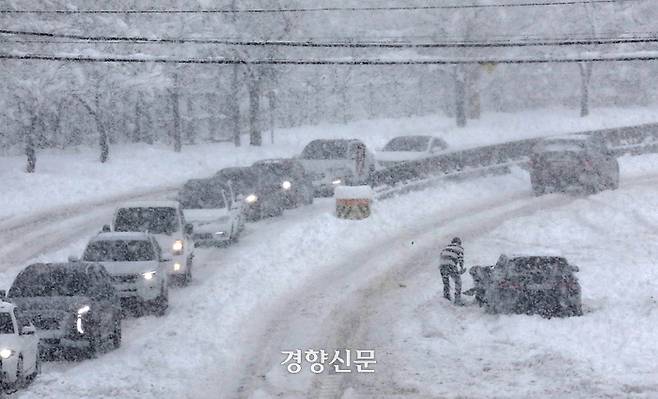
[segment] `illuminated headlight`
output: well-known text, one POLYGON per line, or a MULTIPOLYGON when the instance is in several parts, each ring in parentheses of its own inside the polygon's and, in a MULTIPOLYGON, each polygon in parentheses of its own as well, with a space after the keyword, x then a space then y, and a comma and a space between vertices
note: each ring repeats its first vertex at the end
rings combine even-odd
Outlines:
POLYGON ((152 271, 148 272, 142 273, 142 277, 143 276, 145 280, 151 280, 155 277, 156 273, 156 271, 152 271))
POLYGON ((181 268, 181 264, 179 262, 175 262, 173 266, 173 270, 175 271, 179 271, 181 268))
POLYGON ((0 350, 0 357, 3 359, 7 359, 13 355, 14 353, 14 351, 10 349, 4 348, 0 350))
POLYGON ((258 198, 255 194, 251 194, 245 198, 245 201, 250 204, 255 203, 258 199, 258 198))
POLYGON ((226 232, 220 231, 213 233, 218 236, 222 236, 226 234, 224 233, 226 232))
POLYGON ((181 240, 177 240, 173 243, 172 248, 172 250, 175 252, 179 253, 182 252, 183 248, 183 241, 181 240))
POLYGON ((333 185, 338 185, 342 184, 342 179, 334 179, 332 182, 333 185))
POLYGON ((289 181, 284 181, 282 184, 282 188, 285 190, 289 190, 292 186, 292 183, 289 181))

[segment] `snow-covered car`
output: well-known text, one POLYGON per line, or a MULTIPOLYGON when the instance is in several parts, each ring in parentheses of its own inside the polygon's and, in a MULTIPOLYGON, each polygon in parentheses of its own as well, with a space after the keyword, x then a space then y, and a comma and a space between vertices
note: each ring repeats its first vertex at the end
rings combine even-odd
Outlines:
POLYGON ((0 383, 3 389, 12 389, 19 388, 38 375, 40 371, 39 346, 39 339, 36 333, 36 329, 29 318, 24 315, 14 304, 0 301, 0 383))
POLYGON ((262 160, 255 163, 251 166, 256 170, 259 171, 259 175, 264 179, 270 179, 269 185, 274 185, 278 184, 284 195, 284 209, 291 209, 299 206, 312 204, 314 199, 314 189, 311 179, 300 162, 292 159, 272 159, 268 160, 262 160))
POLYGON ((475 266, 469 271, 473 278, 475 286, 471 293, 475 294, 480 304, 486 306, 487 312, 496 313, 538 314, 544 317, 559 317, 582 316, 581 287, 575 274, 579 268, 570 264, 564 257, 556 256, 531 256, 521 255, 508 257, 502 254, 494 266, 475 266))
POLYGON ((283 213, 284 195, 280 189, 280 185, 268 184, 266 183, 274 178, 269 172, 256 169, 252 167, 232 167, 220 170, 214 177, 222 179, 230 186, 239 201, 242 201, 243 208, 242 208, 245 219, 250 221, 254 221, 269 217, 279 216, 283 213))
POLYGON ((106 347, 118 348, 121 343, 121 306, 118 293, 113 284, 112 278, 102 265, 94 263, 77 262, 40 264, 29 265, 18 274, 7 294, 7 300, 17 305, 25 317, 33 322, 38 334, 40 349, 45 352, 62 351, 80 351, 94 357, 98 351, 106 347))
POLYGON ((147 232, 153 235, 164 252, 171 254, 172 260, 171 266, 167 272, 171 278, 185 285, 191 281, 194 255, 194 247, 192 239, 193 225, 186 222, 181 205, 178 201, 142 201, 124 204, 116 209, 111 226, 108 226, 110 231, 123 232, 147 232))
POLYGON ((122 309, 138 311, 146 310, 157 315, 163 315, 168 307, 168 296, 167 273, 171 260, 167 254, 163 254, 155 238, 149 234, 138 232, 112 232, 98 234, 89 241, 83 253, 82 261, 102 264, 113 279, 113 284, 117 290, 121 301, 122 309))
POLYGON ((441 138, 425 135, 415 135, 413 136, 401 136, 391 139, 381 150, 376 152, 375 156, 379 165, 385 168, 404 162, 422 159, 445 151, 448 147, 447 143, 441 138))
POLYGON ((540 195, 556 191, 560 192, 583 189, 587 192, 592 193, 608 189, 616 189, 619 185, 620 170, 616 157, 610 152, 602 138, 596 135, 582 134, 571 135, 544 139, 534 147, 529 160, 529 167, 532 187, 535 194, 540 195))
POLYGON ((372 176, 376 170, 374 156, 360 140, 352 139, 313 140, 306 145, 298 159, 310 175, 316 196, 329 196, 333 195, 334 188, 339 185, 361 185, 370 183, 372 176))
POLYGON ((186 221, 193 225, 193 240, 195 246, 212 245, 237 241, 244 225, 244 202, 237 200, 230 185, 225 183, 223 179, 215 177, 204 179, 197 179, 189 180, 178 193, 178 200, 183 208, 186 221))

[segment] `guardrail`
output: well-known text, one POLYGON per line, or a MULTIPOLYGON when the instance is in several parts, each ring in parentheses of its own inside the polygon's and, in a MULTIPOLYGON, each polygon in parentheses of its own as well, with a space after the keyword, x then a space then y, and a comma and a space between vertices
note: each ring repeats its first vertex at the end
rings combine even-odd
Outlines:
MULTIPOLYGON (((533 138, 475 148, 438 155, 419 160, 404 162, 376 172, 373 177, 373 186, 377 188, 378 196, 391 196, 397 193, 418 190, 431 185, 441 179, 476 176, 505 173, 511 165, 523 165, 527 160, 533 148, 542 138, 533 138)), ((630 155, 637 155, 649 153, 658 153, 658 124, 645 124, 636 126, 572 133, 573 134, 595 134, 603 136, 604 140, 615 156, 630 155)))

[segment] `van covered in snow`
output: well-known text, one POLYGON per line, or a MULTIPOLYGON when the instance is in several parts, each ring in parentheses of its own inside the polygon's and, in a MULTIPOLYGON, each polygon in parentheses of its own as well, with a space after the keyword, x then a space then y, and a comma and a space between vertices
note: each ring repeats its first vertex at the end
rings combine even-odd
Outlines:
POLYGON ((334 188, 339 185, 360 185, 369 183, 372 175, 375 170, 374 156, 362 141, 354 139, 326 139, 324 140, 315 140, 306 145, 299 157, 300 161, 310 176, 314 187, 315 194, 319 196, 328 196, 333 195, 334 188))

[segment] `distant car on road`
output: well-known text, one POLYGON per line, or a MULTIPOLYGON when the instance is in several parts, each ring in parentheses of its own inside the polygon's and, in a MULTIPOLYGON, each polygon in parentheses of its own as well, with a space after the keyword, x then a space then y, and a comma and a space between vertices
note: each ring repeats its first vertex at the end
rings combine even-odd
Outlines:
POLYGON ((157 315, 163 315, 168 307, 168 296, 167 273, 171 259, 163 254, 155 238, 149 234, 137 232, 112 232, 98 234, 89 241, 83 254, 82 261, 101 263, 112 277, 113 283, 118 292, 121 302, 122 309, 135 311, 140 313, 144 310, 157 315))
POLYGON ((425 135, 415 135, 413 136, 401 136, 391 139, 381 150, 376 153, 376 159, 379 165, 386 168, 404 162, 426 158, 444 151, 448 148, 447 144, 442 138, 425 135))
POLYGON ((304 205, 312 204, 314 199, 314 189, 311 179, 300 162, 292 159, 272 159, 270 160, 262 160, 254 163, 252 167, 258 171, 263 171, 259 174, 264 179, 273 179, 274 184, 278 183, 284 195, 284 208, 289 209, 304 205))
POLYGON ((172 255, 172 265, 168 272, 173 279, 185 285, 191 281, 194 255, 194 247, 192 239, 193 225, 186 223, 182 208, 178 201, 139 201, 125 204, 117 208, 114 214, 112 225, 108 226, 110 231, 123 232, 147 232, 155 236, 162 250, 172 255))
POLYGON ((36 328, 40 343, 40 349, 45 352, 62 351, 81 351, 92 357, 105 347, 118 348, 121 343, 121 306, 119 296, 113 284, 112 278, 102 265, 94 263, 78 262, 65 263, 31 264, 18 274, 7 294, 7 300, 15 304, 21 309, 23 316, 31 320, 36 328))
POLYGON ((246 220, 255 221, 264 218, 278 216, 283 213, 284 195, 282 192, 280 184, 268 183, 277 177, 271 173, 251 167, 233 167, 222 169, 214 177, 224 180, 228 186, 229 185, 239 199, 243 200, 245 205, 243 210, 246 220))
POLYGON ((588 193, 594 193, 602 190, 619 188, 619 165, 617 160, 608 149, 600 136, 584 134, 578 134, 545 139, 536 145, 530 157, 529 166, 532 187, 536 196, 552 192, 563 192, 573 190, 583 190, 588 193))
POLYGON ((516 256, 508 257, 502 254, 495 265, 486 267, 474 266, 470 271, 476 285, 474 289, 489 313, 500 313, 539 314, 545 317, 555 317, 578 316, 582 315, 581 288, 575 273, 579 270, 576 266, 569 264, 565 257, 553 256, 516 256))
POLYGON ((369 184, 376 169, 374 156, 362 141, 354 139, 328 139, 323 140, 314 140, 306 145, 298 159, 311 177, 316 196, 329 196, 333 195, 334 188, 339 185, 362 185, 369 184))
POLYGON ((187 222, 193 225, 193 238, 195 246, 224 244, 237 241, 244 226, 244 211, 247 204, 237 199, 230 184, 217 177, 189 180, 178 193, 178 199, 184 210, 184 215, 187 222))
POLYGON ((4 390, 11 390, 20 388, 40 373, 39 340, 36 334, 36 329, 29 318, 24 315, 14 304, 0 301, 0 382, 4 390))

